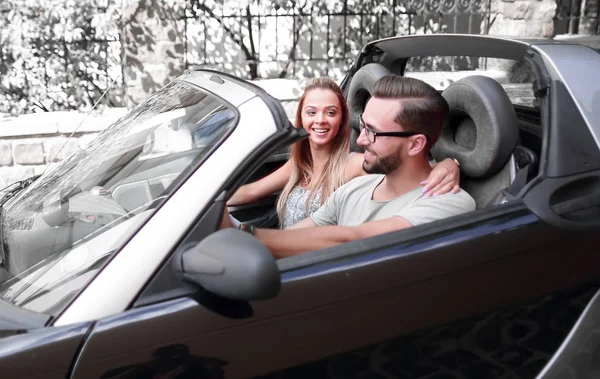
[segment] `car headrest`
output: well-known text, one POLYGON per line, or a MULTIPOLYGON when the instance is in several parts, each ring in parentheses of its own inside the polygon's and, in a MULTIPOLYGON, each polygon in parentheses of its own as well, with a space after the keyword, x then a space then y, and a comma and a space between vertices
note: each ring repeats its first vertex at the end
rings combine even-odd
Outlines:
POLYGON ((497 173, 508 161, 516 146, 519 134, 516 113, 508 96, 500 84, 490 77, 474 75, 459 80, 448 87, 442 94, 449 104, 450 111, 445 125, 438 141, 432 149, 432 156, 439 161, 447 157, 458 159, 461 165, 461 170, 467 177, 483 179, 497 173))
POLYGON ((348 105, 350 112, 351 146, 351 151, 360 151, 361 149, 356 145, 356 141, 360 133, 359 126, 358 117, 364 110, 367 102, 373 93, 375 88, 375 84, 377 80, 386 75, 390 74, 389 70, 383 66, 377 63, 371 63, 364 66, 357 71, 352 78, 349 89, 347 99, 348 105))

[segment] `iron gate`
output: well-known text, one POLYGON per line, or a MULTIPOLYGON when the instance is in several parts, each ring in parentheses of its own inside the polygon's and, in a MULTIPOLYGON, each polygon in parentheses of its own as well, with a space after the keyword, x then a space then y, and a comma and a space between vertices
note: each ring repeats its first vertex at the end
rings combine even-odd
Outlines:
POLYGON ((357 53, 364 44, 375 39, 406 34, 454 33, 487 34, 490 24, 490 0, 415 0, 343 1, 316 1, 312 3, 286 2, 288 8, 269 2, 253 1, 244 6, 237 6, 230 2, 206 4, 204 0, 190 0, 186 9, 185 32, 186 43, 185 62, 186 67, 208 67, 228 71, 254 79, 260 77, 299 77, 314 76, 316 71, 328 76, 334 75, 352 63, 357 53))
POLYGON ((555 34, 600 34, 600 0, 557 0, 557 12, 554 20, 555 34))

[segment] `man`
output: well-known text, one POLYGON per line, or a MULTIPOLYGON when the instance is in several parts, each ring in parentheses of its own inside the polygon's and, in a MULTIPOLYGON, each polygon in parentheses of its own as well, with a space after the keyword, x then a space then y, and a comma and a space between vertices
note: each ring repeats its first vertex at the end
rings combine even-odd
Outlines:
MULTIPOLYGON (((334 192, 320 209, 307 219, 286 230, 256 229, 244 227, 269 248, 276 258, 294 255, 380 234, 398 230, 467 212, 475 209, 474 200, 464 191, 437 196, 424 193, 420 183, 427 178, 431 170, 428 158, 428 153, 439 137, 448 111, 448 105, 443 97, 432 87, 420 80, 393 75, 388 75, 378 80, 373 96, 366 105, 365 111, 359 118, 361 131, 357 143, 365 149, 363 168, 369 175, 357 178, 347 183, 334 192)), ((221 227, 230 227, 229 217, 224 217, 221 227)))

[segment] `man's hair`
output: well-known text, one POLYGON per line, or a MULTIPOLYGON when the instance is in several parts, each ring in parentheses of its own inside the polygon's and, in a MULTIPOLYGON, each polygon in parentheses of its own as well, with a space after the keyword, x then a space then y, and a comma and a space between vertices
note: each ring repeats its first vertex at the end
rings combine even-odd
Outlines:
POLYGON ((379 79, 376 83, 375 89, 373 97, 384 99, 398 99, 401 105, 400 109, 394 120, 403 127, 405 131, 421 133, 428 137, 428 141, 425 150, 427 154, 437 141, 440 135, 449 111, 448 104, 441 94, 428 84, 420 80, 401 76, 393 74, 389 74, 379 79))

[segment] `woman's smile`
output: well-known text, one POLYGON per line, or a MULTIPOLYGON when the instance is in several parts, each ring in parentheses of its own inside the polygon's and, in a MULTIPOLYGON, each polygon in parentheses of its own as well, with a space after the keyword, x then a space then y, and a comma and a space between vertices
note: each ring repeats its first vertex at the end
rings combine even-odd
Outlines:
POLYGON ((311 130, 318 135, 325 135, 331 129, 327 128, 321 128, 323 127, 316 128, 315 127, 311 128, 311 130))
POLYGON ((302 114, 302 125, 310 134, 311 141, 320 145, 326 145, 332 142, 337 135, 339 131, 342 118, 341 106, 336 94, 333 91, 316 88, 307 92, 303 105, 302 114))

